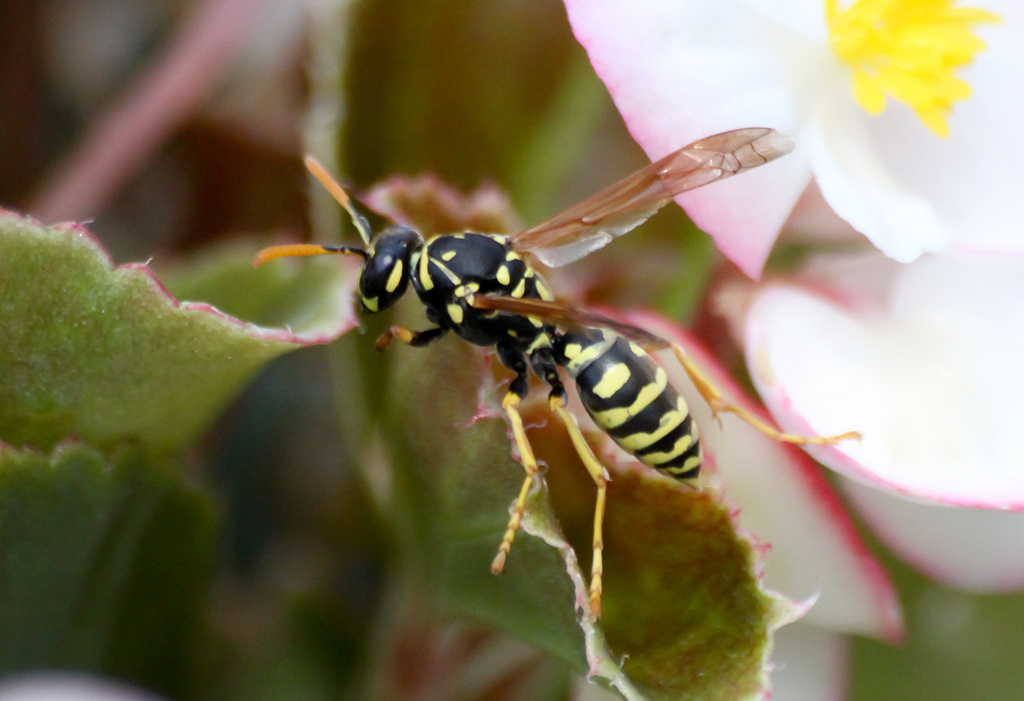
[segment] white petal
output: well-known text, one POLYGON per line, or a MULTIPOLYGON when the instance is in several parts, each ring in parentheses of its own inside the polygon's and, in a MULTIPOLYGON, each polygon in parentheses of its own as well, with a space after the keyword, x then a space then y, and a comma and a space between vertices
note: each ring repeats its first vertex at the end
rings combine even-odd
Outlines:
POLYGON ((949 237, 931 202, 913 193, 904 183, 897 180, 869 133, 866 115, 859 113, 849 97, 845 76, 837 75, 834 82, 822 84, 816 119, 805 133, 806 144, 818 185, 824 197, 836 212, 888 256, 901 262, 910 262, 925 252, 942 250, 949 245, 949 237))
MULTIPOLYGON (((726 498, 740 507, 739 519, 744 528, 770 547, 765 564, 766 585, 797 601, 819 597, 801 621, 838 631, 862 633, 892 641, 901 638, 902 624, 894 592, 883 570, 866 548, 817 467, 796 448, 773 441, 733 416, 723 415, 721 428, 713 418, 709 409, 673 355, 663 351, 658 355, 672 382, 683 393, 698 424, 705 449, 726 486, 726 498)), ((713 382, 723 390, 729 400, 757 412, 757 408, 692 340, 676 328, 652 317, 636 315, 633 322, 681 345, 713 382)))
POLYGON ((822 3, 811 0, 734 0, 679 2, 675 0, 565 0, 573 28, 612 95, 632 134, 653 159, 704 135, 740 126, 770 126, 789 132, 802 148, 767 169, 678 198, 696 223, 712 235, 720 249, 750 275, 757 276, 781 222, 806 183, 811 168, 830 206, 890 257, 908 263, 923 253, 948 249, 1024 253, 1024 234, 1014 198, 1006 196, 1007 188, 1020 183, 1024 140, 1017 136, 1024 118, 1024 43, 1024 2, 991 0, 984 5, 1003 19, 999 25, 978 25, 976 30, 990 45, 959 75, 974 89, 970 99, 956 103, 950 118, 951 138, 941 139, 928 130, 906 105, 890 99, 884 115, 871 117, 853 99, 849 68, 841 64, 829 46, 822 3))
POLYGON ((883 488, 959 505, 974 505, 1004 509, 1024 509, 1024 471, 1020 470, 1019 431, 1024 422, 1024 373, 1019 369, 1024 343, 1024 261, 1017 259, 954 260, 930 257, 901 269, 897 278, 881 276, 882 294, 865 284, 864 304, 852 308, 837 301, 857 296, 856 285, 848 283, 835 292, 819 288, 817 293, 781 285, 761 291, 751 306, 747 330, 747 359, 756 385, 777 419, 793 430, 826 434, 859 430, 864 440, 812 451, 821 461, 853 478, 883 488))
POLYGON ((845 479, 844 489, 875 533, 904 560, 938 582, 954 588, 977 592, 1009 592, 1024 588, 1024 513, 952 507, 914 502, 845 479))
POLYGON ((849 640, 846 636, 799 622, 775 631, 772 663, 775 668, 771 675, 771 701, 840 701, 846 698, 850 663, 849 640))
MULTIPOLYGON (((732 0, 711 3, 652 0, 627 4, 620 0, 568 0, 566 4, 576 37, 587 50, 595 69, 607 86, 630 131, 653 160, 699 138, 732 128, 768 126, 793 135, 804 119, 800 112, 804 102, 794 96, 807 88, 806 74, 813 71, 826 47, 732 0)), ((714 236, 721 249, 750 274, 757 274, 778 231, 811 176, 807 159, 793 153, 779 161, 729 181, 697 190, 678 199, 697 224, 714 236)))

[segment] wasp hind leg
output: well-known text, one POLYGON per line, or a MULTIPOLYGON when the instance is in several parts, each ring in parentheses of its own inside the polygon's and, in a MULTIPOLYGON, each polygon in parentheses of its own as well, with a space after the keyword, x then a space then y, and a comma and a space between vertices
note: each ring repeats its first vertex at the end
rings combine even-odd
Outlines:
POLYGON ((860 435, 856 430, 830 436, 804 436, 782 432, 749 411, 726 401, 722 394, 688 357, 678 345, 671 344, 672 351, 705 401, 710 407, 717 421, 722 413, 731 413, 762 433, 778 441, 802 445, 825 445, 848 439, 860 439, 860 435))
POLYGON ((603 521, 606 504, 608 475, 607 471, 594 454, 579 428, 576 419, 565 407, 565 396, 553 392, 548 401, 552 409, 556 412, 566 427, 576 451, 595 483, 597 490, 593 528, 591 580, 590 585, 590 607, 593 618, 599 618, 601 614, 601 604, 603 569, 603 521))

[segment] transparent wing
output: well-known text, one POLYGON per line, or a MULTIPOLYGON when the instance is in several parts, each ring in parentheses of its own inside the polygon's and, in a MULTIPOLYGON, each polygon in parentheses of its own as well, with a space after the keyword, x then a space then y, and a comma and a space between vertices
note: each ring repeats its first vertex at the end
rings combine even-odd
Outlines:
POLYGON ((640 170, 575 206, 538 225, 512 236, 511 245, 517 251, 532 254, 548 267, 559 267, 574 261, 598 249, 641 224, 677 195, 764 164, 791 151, 794 145, 790 138, 774 130, 765 128, 746 128, 722 133, 699 140, 640 170))
POLYGON ((479 309, 504 311, 538 318, 554 325, 607 328, 637 343, 649 352, 670 347, 670 342, 643 329, 562 302, 494 295, 479 295, 474 298, 472 306, 479 309))

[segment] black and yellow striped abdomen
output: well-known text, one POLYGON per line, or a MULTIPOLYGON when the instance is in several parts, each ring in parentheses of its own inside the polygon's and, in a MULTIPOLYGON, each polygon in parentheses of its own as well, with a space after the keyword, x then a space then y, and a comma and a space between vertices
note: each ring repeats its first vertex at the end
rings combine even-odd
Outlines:
POLYGON ((665 371, 637 344, 609 330, 594 328, 580 328, 560 334, 556 344, 560 362, 575 380, 581 400, 594 422, 621 447, 645 464, 677 479, 690 480, 698 476, 703 458, 697 430, 685 401, 668 381, 665 371))

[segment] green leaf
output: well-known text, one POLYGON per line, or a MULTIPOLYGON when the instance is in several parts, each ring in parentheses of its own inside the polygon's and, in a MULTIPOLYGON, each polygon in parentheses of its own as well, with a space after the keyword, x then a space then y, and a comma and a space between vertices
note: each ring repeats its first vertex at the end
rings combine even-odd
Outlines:
POLYGON ((773 598, 760 588, 751 544, 737 534, 728 507, 710 491, 687 490, 640 468, 613 472, 606 530, 605 586, 609 592, 602 623, 609 646, 623 662, 623 671, 648 698, 722 700, 758 698, 766 681, 765 671, 770 649, 770 633, 782 611, 773 598))
POLYGON ((153 266, 162 284, 178 299, 203 300, 225 313, 266 328, 287 328, 295 344, 325 343, 334 339, 356 325, 353 296, 353 287, 360 267, 359 261, 339 256, 302 260, 277 260, 256 270, 251 263, 258 250, 274 243, 266 240, 237 239, 213 245, 183 260, 153 266))
POLYGON ((480 399, 480 388, 491 386, 479 351, 453 338, 426 349, 393 348, 383 438, 395 461, 390 490, 384 497, 422 587, 434 593, 444 611, 473 617, 510 632, 580 669, 604 678, 628 698, 673 699, 733 699, 757 697, 764 689, 772 629, 780 624, 786 605, 761 589, 753 545, 737 532, 730 507, 711 491, 689 489, 639 466, 612 464, 605 526, 603 618, 596 624, 582 613, 587 593, 595 489, 562 427, 541 402, 523 415, 538 458, 545 461, 554 509, 543 485, 531 495, 525 521, 501 576, 492 575, 489 568, 523 477, 523 468, 513 459, 505 421, 499 417, 480 418, 497 403, 480 399))
POLYGON ((582 630, 577 626, 573 604, 575 593, 558 553, 535 538, 522 536, 516 542, 504 576, 494 576, 489 568, 507 522, 509 505, 522 480, 523 468, 512 459, 504 421, 487 418, 473 421, 484 370, 480 352, 452 337, 425 349, 397 348, 389 352, 393 371, 383 435, 394 464, 390 509, 415 571, 423 578, 425 589, 438 597, 444 609, 471 616, 509 631, 581 668, 585 666, 582 630))
MULTIPOLYGON (((342 271, 336 274, 318 305, 334 308, 334 328, 328 330, 321 314, 306 311, 313 329, 308 337, 242 323, 205 304, 180 303, 171 298, 145 265, 135 264, 114 268, 106 254, 82 226, 64 225, 45 227, 11 213, 0 211, 0 362, 0 440, 14 445, 29 444, 47 451, 69 435, 108 449, 128 440, 159 452, 173 451, 192 441, 264 361, 305 343, 328 340, 351 326, 350 312, 336 312, 350 300, 342 271)), ((295 302, 289 286, 287 265, 274 272, 249 272, 247 277, 234 276, 235 297, 260 301, 246 308, 256 317, 259 308, 287 308, 293 314, 311 307, 295 302)), ((324 288, 316 277, 300 285, 324 288)))
POLYGON ((85 446, 67 444, 49 456, 7 448, 0 448, 0 674, 61 666, 127 677, 169 693, 181 691, 194 671, 194 650, 210 575, 214 545, 213 517, 210 501, 164 467, 146 461, 138 451, 125 452, 110 461, 85 446))

